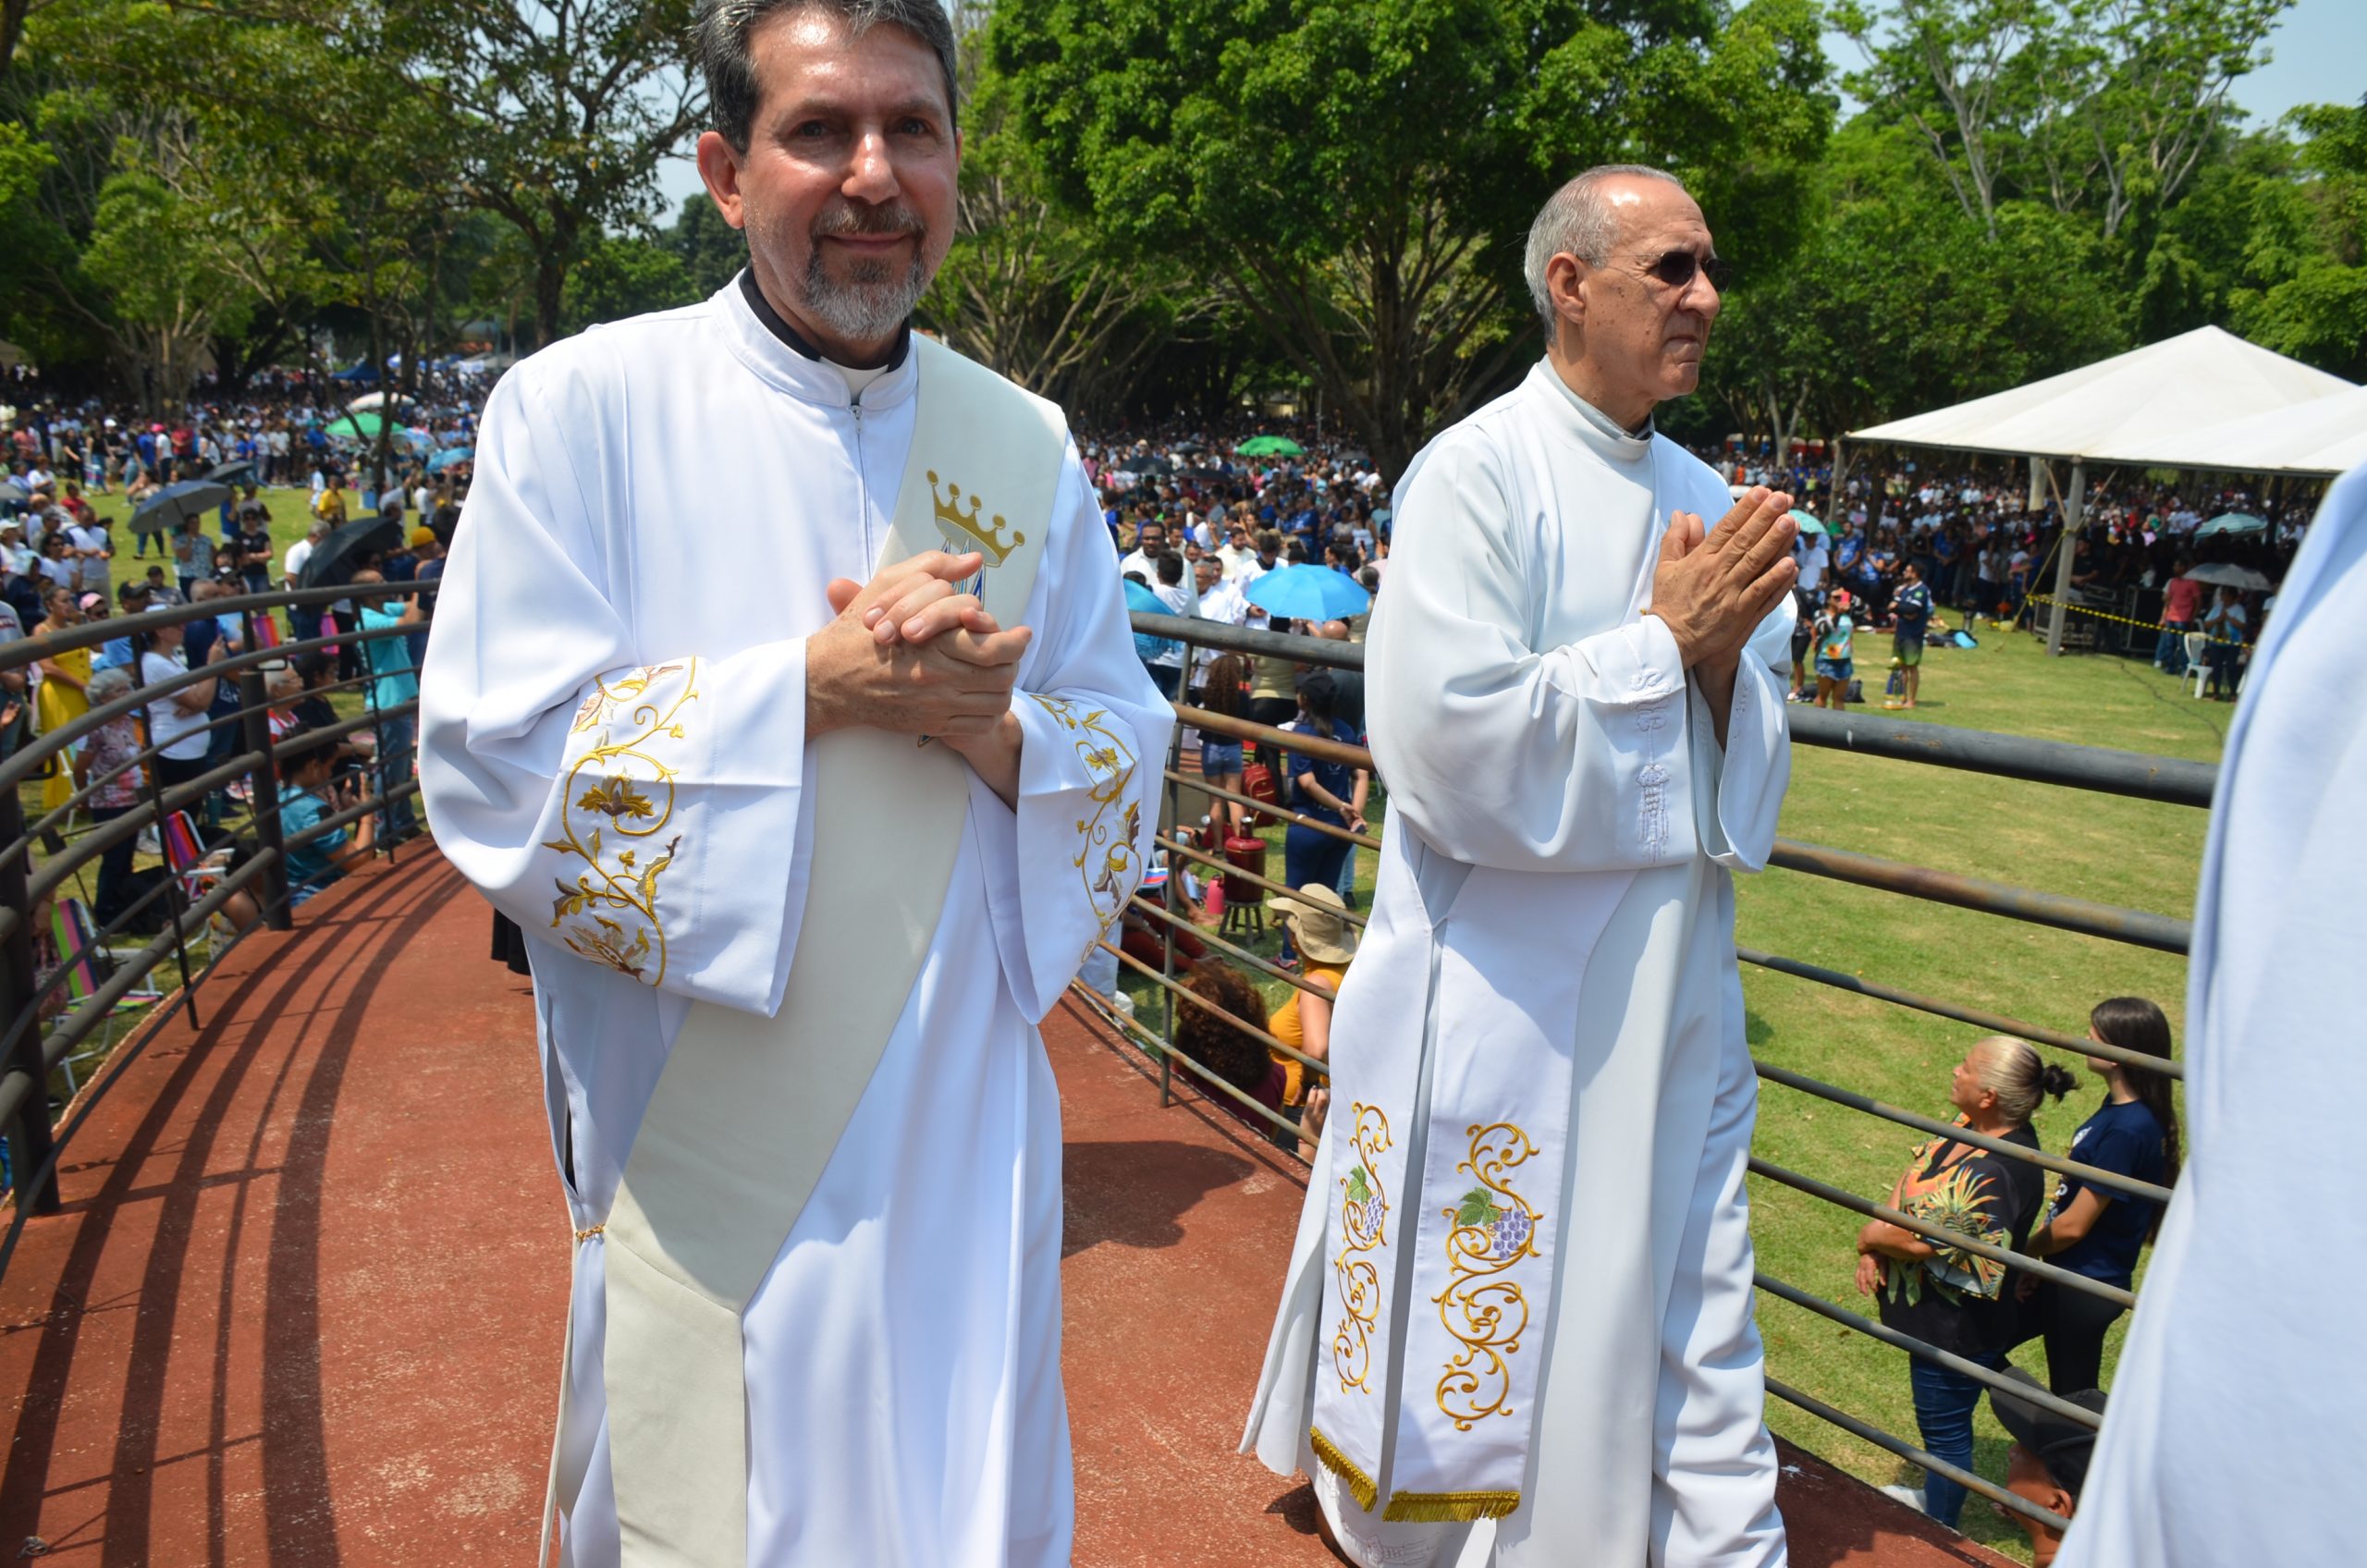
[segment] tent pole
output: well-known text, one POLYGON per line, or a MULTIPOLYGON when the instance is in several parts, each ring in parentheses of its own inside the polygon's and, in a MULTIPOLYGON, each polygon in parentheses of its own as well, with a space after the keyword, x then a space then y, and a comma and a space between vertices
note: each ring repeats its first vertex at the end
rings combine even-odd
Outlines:
POLYGON ((2045 460, 2035 455, 2029 457, 2029 487, 2025 510, 2035 512, 2044 504, 2045 460))
POLYGON ((2066 500, 2063 530, 2058 545, 2046 650, 2051 656, 2061 655, 2067 615, 2067 604, 2079 534, 2082 524, 2085 477, 2083 459, 2073 459, 2071 483, 2066 500))

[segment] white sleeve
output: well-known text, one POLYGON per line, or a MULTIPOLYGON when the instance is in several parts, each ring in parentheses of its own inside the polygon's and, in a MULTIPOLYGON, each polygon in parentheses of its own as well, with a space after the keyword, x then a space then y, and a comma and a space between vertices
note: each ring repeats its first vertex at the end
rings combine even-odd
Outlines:
POLYGON ((804 643, 786 638, 714 660, 691 649, 641 650, 609 594, 602 534, 562 433, 585 427, 591 411, 570 404, 565 420, 533 376, 513 372, 493 392, 481 424, 474 484, 442 582, 421 690, 420 780, 440 848, 499 910, 557 947, 664 991, 767 1014, 778 1009, 793 949, 807 864, 799 830, 804 734, 804 643))
POLYGON ((1037 634, 1022 664, 1012 704, 1024 733, 1016 808, 1007 806, 981 782, 974 780, 971 811, 987 873, 989 904, 1004 974, 1017 1005, 1032 1020, 1047 1013, 1138 886, 1148 859, 1174 715, 1135 656, 1114 549, 1072 446, 1027 614, 1037 634))
POLYGON ((1509 486, 1490 452, 1474 441, 1449 441, 1425 458, 1400 493, 1392 567, 1368 640, 1367 728, 1376 764, 1390 790, 1390 807, 1430 845, 1455 861, 1505 870, 1565 873, 1635 870, 1678 863, 1699 851, 1690 780, 1686 672, 1672 632, 1650 615, 1564 646, 1528 647, 1533 578, 1515 536, 1509 486))
POLYGON ((1703 852, 1729 871, 1763 871, 1772 851, 1791 762, 1786 708, 1791 636, 1797 612, 1788 594, 1760 623, 1739 656, 1724 747, 1717 743, 1713 718, 1696 683, 1690 690, 1691 763, 1697 834, 1703 852))

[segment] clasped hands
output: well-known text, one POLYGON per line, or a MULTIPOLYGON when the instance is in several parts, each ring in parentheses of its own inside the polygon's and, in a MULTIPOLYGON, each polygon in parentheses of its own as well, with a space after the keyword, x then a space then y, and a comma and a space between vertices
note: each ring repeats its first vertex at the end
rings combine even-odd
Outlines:
POLYGON ((1686 669, 1731 678, 1741 650, 1762 619, 1793 587, 1798 571, 1790 551, 1798 528, 1791 520, 1792 496, 1755 486, 1707 533, 1699 515, 1676 511, 1661 546, 1648 613, 1663 619, 1676 642, 1686 669))
POLYGON ((982 569, 983 556, 931 550, 883 569, 867 584, 835 579, 826 590, 836 618, 806 641, 807 735, 857 725, 939 740, 976 763, 975 753, 1003 735, 1020 659, 1033 636, 1028 627, 1002 630, 975 595, 956 590, 982 569))

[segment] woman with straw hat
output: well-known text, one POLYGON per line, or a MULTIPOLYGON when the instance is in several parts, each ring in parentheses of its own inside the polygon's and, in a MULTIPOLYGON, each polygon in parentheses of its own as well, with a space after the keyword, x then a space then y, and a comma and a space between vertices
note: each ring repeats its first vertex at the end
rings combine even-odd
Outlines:
MULTIPOLYGON (((1294 986, 1269 1021, 1269 1031, 1279 1039, 1316 1060, 1328 1062, 1333 1000, 1355 952, 1355 931, 1347 923, 1342 900, 1332 887, 1309 883, 1290 896, 1274 899, 1270 906, 1306 964, 1302 978, 1327 988, 1331 996, 1319 996, 1294 986)), ((1307 1107, 1305 1124, 1309 1144, 1319 1135, 1328 1106, 1328 1089, 1322 1082, 1308 1085, 1305 1064, 1280 1052, 1269 1052, 1285 1070, 1284 1105, 1307 1107)))

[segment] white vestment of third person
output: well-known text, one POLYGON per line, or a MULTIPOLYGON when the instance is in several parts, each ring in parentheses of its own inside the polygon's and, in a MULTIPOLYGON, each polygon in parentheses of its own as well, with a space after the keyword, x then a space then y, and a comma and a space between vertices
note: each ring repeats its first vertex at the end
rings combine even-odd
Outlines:
POLYGON ((1725 746, 1664 622, 1643 614, 1673 509, 1717 522, 1731 503, 1717 475, 1664 437, 1630 435, 1571 394, 1550 364, 1428 447, 1399 487, 1392 571, 1371 623, 1367 698, 1371 746, 1390 802, 1370 926, 1332 1023, 1333 1096, 1245 1447, 1282 1474, 1305 1467, 1344 1544, 1363 1562, 1561 1568, 1569 1563, 1770 1564, 1784 1560, 1751 1285, 1744 1176, 1756 1098, 1734 950, 1732 872, 1765 865, 1789 771, 1784 708, 1791 606, 1771 612, 1741 655, 1725 746))
POLYGON ((2361 1223, 2343 1194, 2357 1179, 2351 1122, 2367 1096, 2367 947, 2357 905, 2367 878, 2367 690, 2360 677, 2367 642, 2367 467, 2332 486, 2280 586, 2227 735, 2206 844, 2192 932, 2184 1060, 2186 1154, 2110 1390, 2105 1421, 2057 1562, 2064 1568, 2211 1568, 2246 1562, 2341 1563, 2362 1557, 2349 1490, 2367 1439, 2367 1343, 2357 1329, 2362 1283, 2361 1223))
MULTIPOLYGON (((422 780, 441 849, 526 934, 533 963, 546 1098, 576 1243, 564 1411, 554 1465, 564 1562, 584 1568, 624 1562, 604 1382, 607 1221, 668 1055, 699 1006, 767 1018, 780 1012, 801 931, 859 911, 808 908, 808 872, 834 807, 817 799, 805 717, 804 639, 828 621, 828 582, 871 578, 896 512, 925 388, 917 352, 852 394, 845 374, 783 340, 737 283, 700 305, 598 328, 521 362, 492 394, 477 449, 475 483, 442 588, 423 691, 422 780), (581 766, 600 737, 647 754, 613 778, 581 766), (581 897, 590 856, 622 899, 581 897)), ((1171 719, 1134 657, 1109 538, 1073 447, 1057 440, 1049 512, 1008 520, 1043 545, 1024 620, 1035 630, 1012 701, 1025 735, 1015 810, 972 776, 940 913, 878 1060, 801 1211, 744 1309, 746 1562, 1052 1568, 1069 1562, 1073 1482, 1060 1366, 1060 1134, 1057 1093, 1035 1028, 1132 888, 1149 839, 1144 810, 1171 719)))

